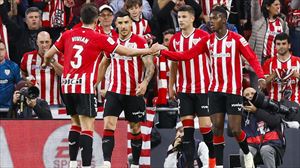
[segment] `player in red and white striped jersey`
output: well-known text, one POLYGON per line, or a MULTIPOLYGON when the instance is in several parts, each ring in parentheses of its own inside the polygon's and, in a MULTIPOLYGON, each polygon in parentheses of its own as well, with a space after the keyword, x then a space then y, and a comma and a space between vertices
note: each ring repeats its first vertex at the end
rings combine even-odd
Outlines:
POLYGON ((51 47, 52 41, 50 36, 48 32, 43 31, 38 34, 37 38, 37 42, 38 50, 31 51, 24 54, 21 63, 20 67, 24 78, 28 78, 28 80, 33 80, 36 82, 32 83, 39 88, 40 92, 40 98, 45 100, 51 105, 56 105, 61 104, 60 91, 60 77, 62 73, 63 57, 61 53, 56 54, 51 62, 51 65, 45 68, 41 68, 43 61, 43 57, 47 50, 51 47))
MULTIPOLYGON (((208 55, 208 53, 204 53, 192 59, 184 61, 172 62, 170 70, 169 87, 169 92, 170 98, 175 98, 175 91, 173 90, 177 76, 177 93, 180 103, 180 118, 184 128, 183 151, 188 159, 188 167, 192 167, 194 160, 193 158, 195 149, 194 140, 194 116, 196 115, 199 119, 199 126, 205 142, 209 148, 210 152, 210 167, 215 167, 216 162, 215 159, 214 149, 212 141, 213 139, 213 134, 211 130, 211 122, 208 110, 208 88, 210 80, 210 65, 208 55)), ((208 33, 199 29, 194 29, 193 24, 195 17, 195 11, 190 5, 184 5, 178 9, 178 21, 181 31, 177 33, 170 39, 169 50, 175 52, 188 50, 194 46, 203 38, 209 35, 208 33)))
POLYGON ((130 49, 118 44, 110 37, 98 33, 94 31, 96 25, 98 20, 98 10, 93 4, 85 4, 81 9, 81 19, 84 25, 80 28, 74 29, 63 33, 59 40, 50 49, 45 56, 43 67, 47 66, 49 64, 55 53, 61 51, 64 55, 64 66, 62 78, 62 85, 63 99, 66 106, 67 112, 71 117, 72 128, 69 133, 69 141, 70 167, 77 167, 77 163, 76 160, 79 147, 83 149, 81 151, 82 161, 82 166, 91 167, 93 135, 94 121, 97 113, 96 111, 97 101, 94 92, 94 86, 96 83, 97 72, 96 65, 98 59, 101 52, 104 51, 111 53, 115 52, 121 55, 127 54, 128 55, 139 55, 150 54, 156 51, 152 49, 130 49))
POLYGON ((176 60, 187 60, 196 57, 201 53, 209 51, 210 54, 212 71, 211 76, 211 80, 209 88, 209 110, 214 127, 214 136, 213 141, 216 149, 217 165, 223 165, 223 159, 224 138, 223 134, 224 122, 225 117, 224 113, 228 113, 228 118, 229 126, 245 155, 245 161, 246 167, 253 167, 253 157, 249 151, 245 134, 241 129, 241 119, 243 99, 241 95, 242 93, 242 58, 241 54, 243 54, 245 59, 247 60, 260 78, 259 83, 261 87, 265 87, 264 75, 256 56, 245 39, 241 36, 233 32, 227 30, 226 26, 227 16, 226 8, 225 10, 223 6, 217 6, 211 11, 210 18, 211 29, 215 32, 208 37, 204 38, 195 46, 188 51, 181 53, 177 53, 164 50, 160 53, 171 59, 176 60))
POLYGON ((277 51, 277 55, 272 58, 268 59, 264 64, 263 68, 265 73, 267 84, 270 84, 269 94, 270 98, 279 101, 283 99, 287 99, 288 100, 293 101, 299 104, 300 100, 299 80, 300 76, 299 72, 300 68, 300 61, 298 57, 291 55, 289 51, 290 45, 289 36, 285 33, 281 33, 276 36, 274 42, 275 40, 275 44, 277 51))
POLYGON ((132 32, 135 34, 145 38, 147 40, 148 44, 151 44, 152 42, 152 38, 150 24, 149 26, 148 20, 144 19, 142 15, 142 8, 143 10, 142 4, 142 0, 126 0, 124 5, 126 9, 129 13, 132 20, 133 20, 132 25, 132 32))
MULTIPOLYGON (((133 165, 138 166, 141 152, 142 140, 140 122, 144 121, 145 117, 145 104, 143 96, 147 88, 147 86, 154 73, 154 67, 152 55, 142 55, 139 57, 127 57, 126 54, 113 54, 105 56, 100 64, 99 71, 98 81, 101 81, 104 77, 105 72, 107 67, 111 64, 112 68, 110 85, 106 94, 106 99, 104 113, 104 132, 102 144, 103 149, 104 163, 106 166, 110 167, 111 158, 114 145, 114 132, 116 128, 117 120, 122 111, 124 110, 125 116, 130 125, 131 131, 131 144, 133 160, 133 165)), ((148 48, 146 40, 132 33, 131 28, 132 21, 127 11, 119 11, 116 15, 116 19, 115 23, 119 33, 119 37, 117 41, 120 45, 130 48, 148 48)))

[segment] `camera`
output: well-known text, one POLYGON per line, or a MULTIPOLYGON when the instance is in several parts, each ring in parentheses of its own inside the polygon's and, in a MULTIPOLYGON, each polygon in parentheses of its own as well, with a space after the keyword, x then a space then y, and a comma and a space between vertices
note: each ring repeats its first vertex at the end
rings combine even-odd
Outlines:
POLYGON ((22 101, 22 98, 24 102, 25 98, 26 97, 29 99, 34 99, 38 97, 39 95, 39 90, 36 86, 33 86, 29 87, 24 87, 20 90, 19 94, 20 92, 20 101, 22 101))
POLYGON ((287 115, 291 113, 298 113, 299 109, 299 106, 295 107, 297 106, 292 105, 292 103, 288 101, 284 102, 279 102, 272 100, 268 97, 263 94, 265 93, 260 92, 256 92, 251 101, 251 103, 255 105, 256 107, 267 110, 267 111, 272 112, 278 113, 282 114, 287 115))

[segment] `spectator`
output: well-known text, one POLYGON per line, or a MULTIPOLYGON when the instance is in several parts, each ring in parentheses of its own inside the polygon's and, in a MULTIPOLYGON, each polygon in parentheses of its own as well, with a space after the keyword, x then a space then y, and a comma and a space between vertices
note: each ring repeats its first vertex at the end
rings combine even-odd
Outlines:
POLYGON ((113 29, 112 25, 113 19, 113 10, 109 5, 103 4, 99 9, 99 23, 97 28, 99 29, 100 33, 106 34, 107 35, 111 37, 116 37, 118 36, 117 32, 113 29))
POLYGON ((129 13, 132 20, 133 20, 132 25, 132 31, 133 33, 145 38, 146 39, 148 44, 151 45, 153 41, 152 40, 151 30, 148 20, 144 19, 142 15, 142 5, 143 5, 141 0, 126 0, 125 4, 125 8, 129 13))
POLYGON ((15 91, 13 95, 13 99, 12 104, 9 110, 8 118, 19 119, 36 119, 34 118, 41 119, 52 119, 52 115, 50 109, 50 107, 46 101, 42 99, 37 98, 39 93, 38 87, 32 86, 27 82, 25 81, 20 81, 17 85, 15 91))
MULTIPOLYGON (((266 109, 262 109, 258 108, 250 102, 253 98, 253 97, 256 92, 255 88, 246 88, 243 93, 243 96, 248 100, 244 104, 244 109, 242 123, 243 129, 247 134, 247 140, 249 147, 250 151, 255 159, 260 159, 267 168, 274 168, 281 164, 282 162, 286 144, 285 143, 285 138, 283 132, 283 125, 281 121, 282 119, 279 113, 271 111, 266 111, 266 109)), ((241 164, 243 168, 244 166, 243 157, 243 153, 240 149, 241 164)))
MULTIPOLYGON (((148 1, 146 0, 141 0, 143 5, 142 8, 142 14, 145 19, 149 20, 151 19, 153 14, 152 15, 152 10, 150 5, 148 1)), ((111 0, 110 5, 113 9, 115 15, 118 11, 119 11, 124 8, 125 0, 111 0)))
POLYGON ((45 52, 48 51, 52 43, 49 33, 45 31, 41 31, 37 36, 37 40, 36 42, 38 49, 24 54, 20 64, 22 74, 24 79, 34 80, 36 85, 38 86, 41 92, 40 98, 45 100, 51 105, 56 105, 61 104, 60 91, 60 77, 62 73, 63 68, 62 63, 63 65, 63 55, 59 53, 55 55, 53 59, 51 60, 51 64, 45 68, 41 68, 45 52))
MULTIPOLYGON (((183 144, 182 145, 184 132, 183 130, 183 126, 181 122, 178 122, 176 126, 176 133, 175 140, 170 144, 168 148, 167 157, 165 158, 164 167, 169 168, 173 167, 171 168, 181 167, 185 164, 184 161, 183 144)), ((208 152, 209 152, 208 148, 205 143, 199 140, 195 139, 195 152, 194 161, 196 161, 198 167, 208 167, 208 152)))
POLYGON ((264 0, 261 8, 257 0, 252 0, 251 8, 252 22, 252 34, 249 40, 249 44, 256 54, 262 65, 266 59, 271 57, 276 56, 276 51, 274 43, 274 39, 276 35, 283 32, 288 33, 288 27, 286 21, 280 17, 280 5, 281 5, 279 0, 264 0))
POLYGON ((17 64, 5 58, 7 54, 6 48, 4 42, 0 40, 0 94, 0 108, 9 108, 11 104, 14 90, 14 86, 21 80, 20 70, 17 64))
POLYGON ((289 10, 288 17, 288 22, 290 30, 290 35, 292 47, 293 54, 296 56, 300 57, 300 19, 300 1, 298 0, 285 0, 289 2, 287 5, 288 5, 288 12, 289 10))
POLYGON ((291 44, 290 46, 289 36, 285 33, 281 33, 276 36, 274 41, 277 52, 277 57, 270 58, 264 63, 263 67, 266 78, 267 84, 270 84, 268 91, 270 98, 279 101, 283 99, 293 101, 299 104, 300 102, 300 95, 299 97, 300 90, 299 86, 300 70, 300 63, 299 59, 295 56, 291 55, 289 51, 291 44))
MULTIPOLYGON (((280 0, 263 0, 262 7, 258 0, 252 0, 251 5, 251 13, 252 31, 252 35, 250 36, 249 43, 251 47, 257 55, 260 62, 262 65, 266 59, 271 57, 276 56, 276 51, 274 43, 274 39, 276 35, 282 32, 288 33, 288 27, 286 21, 280 17, 280 0)), ((252 70, 252 69, 247 66, 245 67, 249 70, 250 83, 252 87, 257 88, 257 77, 252 70)))

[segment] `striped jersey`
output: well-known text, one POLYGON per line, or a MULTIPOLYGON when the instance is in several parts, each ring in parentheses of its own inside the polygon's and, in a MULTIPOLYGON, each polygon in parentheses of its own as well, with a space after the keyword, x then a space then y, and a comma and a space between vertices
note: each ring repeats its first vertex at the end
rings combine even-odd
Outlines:
POLYGON ((201 5, 203 9, 203 14, 205 15, 209 15, 212 9, 213 5, 220 4, 226 4, 227 9, 230 10, 231 8, 231 6, 232 0, 200 0, 201 5))
MULTIPOLYGON (((210 65, 207 52, 202 54, 199 54, 199 56, 189 60, 183 61, 178 61, 177 78, 177 92, 188 93, 207 93, 210 79, 210 65)), ((177 33, 171 38, 169 46, 169 50, 178 52, 181 51, 186 51, 194 46, 204 37, 210 35, 202 30, 198 29, 194 29, 192 33, 186 37, 180 32, 177 33)))
POLYGON ((290 99, 290 101, 295 101, 293 102, 299 103, 300 102, 299 95, 299 79, 296 78, 291 76, 284 80, 283 79, 286 75, 290 75, 287 72, 293 73, 289 70, 294 70, 298 72, 299 74, 300 66, 300 62, 299 58, 296 57, 291 55, 290 58, 285 61, 284 62, 279 59, 276 57, 271 58, 266 61, 263 66, 264 72, 266 76, 267 76, 273 73, 273 72, 278 73, 277 77, 271 83, 271 87, 269 90, 269 94, 270 98, 279 101, 283 98, 284 98, 283 93, 283 91, 287 86, 289 90, 290 88, 292 92, 290 99), (285 76, 280 75, 281 72, 286 72, 285 76))
POLYGON ((210 92, 221 92, 225 93, 238 95, 242 95, 242 54, 249 63, 255 71, 259 78, 264 78, 264 74, 262 69, 258 61, 257 57, 253 51, 250 47, 247 41, 240 35, 236 33, 227 30, 227 33, 221 39, 217 37, 215 33, 205 37, 192 48, 190 50, 183 52, 174 52, 163 50, 162 49, 161 54, 172 60, 187 60, 196 57, 201 53, 209 51, 209 56, 212 70, 211 75, 211 79, 209 89, 210 92))
MULTIPOLYGON (((40 98, 41 98, 47 101, 50 105, 54 105, 61 104, 60 95, 60 80, 58 74, 57 76, 54 69, 52 66, 48 66, 45 68, 40 67, 43 63, 43 57, 39 55, 37 50, 33 50, 35 51, 28 52, 23 55, 20 66, 21 70, 27 75, 26 77, 30 78, 35 81, 35 85, 39 88, 40 92, 40 98)), ((58 61, 62 66, 63 64, 63 55, 61 54, 54 54, 54 59, 58 61)))
POLYGON ((118 44, 112 38, 105 35, 100 34, 89 28, 82 27, 68 31, 67 31, 59 38, 55 44, 55 47, 64 54, 64 68, 62 78, 62 93, 69 93, 94 94, 94 85, 97 79, 97 66, 99 62, 101 50, 102 51, 113 53, 116 48, 118 44))
POLYGON ((264 41, 264 45, 263 56, 269 58, 270 58, 276 55, 276 50, 274 40, 277 34, 284 32, 283 31, 283 27, 279 19, 278 18, 273 21, 268 20, 268 25, 264 41))
MULTIPOLYGON (((135 96, 136 94, 136 89, 139 83, 141 83, 143 78, 144 67, 143 64, 142 59, 140 56, 136 57, 129 57, 120 55, 116 53, 112 54, 106 56, 110 59, 111 59, 111 73, 110 77, 111 77, 109 86, 108 91, 114 92, 119 94, 135 96)), ((116 41, 120 44, 129 48, 147 48, 148 46, 146 40, 132 33, 130 37, 124 40, 119 39, 116 41)))
POLYGON ((147 20, 142 18, 138 21, 134 21, 133 19, 132 26, 132 32, 135 34, 145 38, 146 39, 150 38, 152 37, 151 33, 151 29, 147 20))

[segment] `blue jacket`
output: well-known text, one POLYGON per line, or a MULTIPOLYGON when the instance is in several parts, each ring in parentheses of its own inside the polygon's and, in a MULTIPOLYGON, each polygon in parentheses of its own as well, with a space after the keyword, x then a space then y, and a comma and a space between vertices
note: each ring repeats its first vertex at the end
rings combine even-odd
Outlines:
POLYGON ((0 104, 0 108, 9 108, 11 104, 15 85, 16 84, 21 80, 21 77, 20 70, 17 64, 9 60, 5 60, 4 63, 0 64, 0 104))

